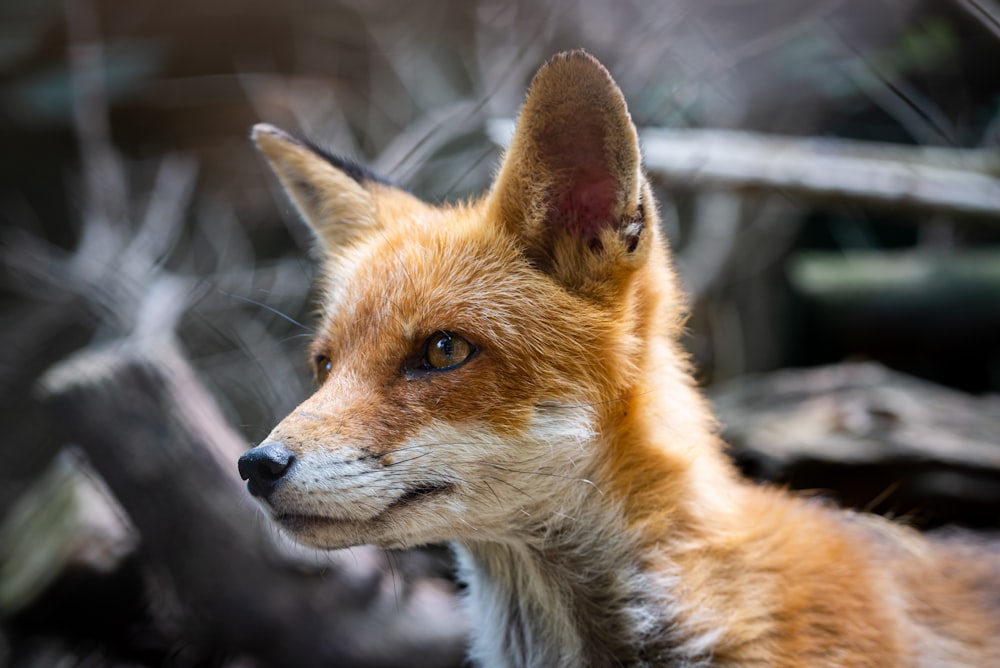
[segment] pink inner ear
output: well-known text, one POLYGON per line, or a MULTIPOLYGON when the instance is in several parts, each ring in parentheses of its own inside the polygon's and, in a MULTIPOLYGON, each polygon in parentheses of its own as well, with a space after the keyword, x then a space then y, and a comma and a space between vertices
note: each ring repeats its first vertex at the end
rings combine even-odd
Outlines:
POLYGON ((585 240, 594 250, 599 250, 599 239, 601 231, 606 227, 614 224, 613 215, 616 204, 616 182, 606 173, 592 171, 588 173, 576 173, 571 176, 566 188, 556 198, 551 224, 557 228, 585 240))

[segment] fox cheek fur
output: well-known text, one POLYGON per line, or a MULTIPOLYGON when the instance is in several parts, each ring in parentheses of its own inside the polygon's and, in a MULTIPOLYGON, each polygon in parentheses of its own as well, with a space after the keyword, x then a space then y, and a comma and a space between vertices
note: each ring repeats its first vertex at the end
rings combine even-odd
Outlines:
POLYGON ((879 518, 843 512, 740 479, 717 440, 715 423, 693 381, 679 342, 684 309, 624 98, 605 68, 583 51, 559 54, 541 69, 531 84, 512 143, 491 190, 471 203, 431 206, 359 167, 266 125, 255 126, 252 136, 315 236, 322 257, 321 322, 311 352, 320 387, 238 463, 250 490, 285 529, 300 541, 326 549, 369 543, 395 547, 452 541, 476 626, 470 656, 487 666, 1000 666, 1000 559, 966 541, 932 541, 879 518))

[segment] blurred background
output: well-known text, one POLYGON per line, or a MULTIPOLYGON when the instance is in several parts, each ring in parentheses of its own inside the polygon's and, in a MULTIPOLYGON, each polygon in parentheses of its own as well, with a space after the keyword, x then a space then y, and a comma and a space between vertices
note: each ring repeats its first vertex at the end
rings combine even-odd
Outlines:
MULTIPOLYGON (((757 403, 771 371, 802 367, 861 369, 862 375, 796 381, 795 403, 847 386, 873 391, 893 383, 962 419, 925 425, 938 411, 866 395, 862 419, 837 399, 833 430, 884 434, 915 425, 960 443, 948 454, 907 453, 905 462, 880 459, 848 501, 923 518, 996 528, 998 503, 995 453, 970 444, 998 445, 1000 374, 1000 4, 994 0, 586 0, 581 2, 256 0, 158 3, 117 0, 1 0, 0 13, 0 405, 5 432, 0 453, 0 665, 281 665, 241 635, 189 634, 194 603, 150 538, 120 489, 111 483, 120 461, 101 461, 74 431, 70 412, 51 409, 67 374, 38 386, 43 373, 71 354, 129 340, 166 341, 205 386, 239 443, 257 443, 313 386, 305 360, 315 266, 306 232, 247 139, 250 126, 264 120, 357 160, 430 201, 456 201, 486 189, 502 153, 504 125, 514 118, 532 74, 550 55, 581 46, 597 56, 619 81, 645 141, 645 158, 690 302, 689 346, 702 383, 716 394, 738 458, 749 472, 803 486, 839 489, 832 471, 799 478, 776 464, 777 455, 745 454, 758 446, 739 426, 769 413, 757 403), (884 501, 907 486, 899 470, 919 459, 922 477, 909 498, 884 501), (928 478, 928 466, 944 461, 952 478, 928 478), (936 514, 933 500, 975 496, 936 514)), ((447 606, 455 592, 445 551, 388 557, 358 550, 350 563, 370 563, 367 592, 388 590, 397 615, 414 614, 400 600, 405 582, 435 582, 442 620, 459 619, 447 606)), ((401 654, 330 654, 346 665, 412 665, 415 635, 449 648, 426 665, 458 665, 463 627, 399 633, 401 654)), ((280 548, 277 560, 336 579, 347 566, 324 555, 291 556, 280 548)), ((256 531, 279 543, 243 498, 236 505, 256 531)), ((845 468, 843 480, 865 477, 845 468)))

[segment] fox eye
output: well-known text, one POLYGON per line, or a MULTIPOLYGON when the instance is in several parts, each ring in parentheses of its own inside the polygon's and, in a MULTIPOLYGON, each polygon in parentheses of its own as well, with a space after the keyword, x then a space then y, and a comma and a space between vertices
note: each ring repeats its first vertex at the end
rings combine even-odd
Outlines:
POLYGON ((313 359, 314 373, 318 384, 323 384, 326 380, 332 368, 332 362, 328 356, 321 354, 316 354, 313 359))
POLYGON ((462 337, 452 333, 442 331, 434 334, 426 342, 424 348, 424 355, 421 366, 425 370, 432 370, 441 371, 456 368, 468 360, 476 350, 472 344, 462 337))

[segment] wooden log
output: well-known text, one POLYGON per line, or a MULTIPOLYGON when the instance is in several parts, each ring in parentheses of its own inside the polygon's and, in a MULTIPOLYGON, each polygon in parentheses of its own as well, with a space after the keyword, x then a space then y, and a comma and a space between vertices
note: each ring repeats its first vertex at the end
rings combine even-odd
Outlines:
MULTIPOLYGON (((348 570, 326 565, 319 574, 292 563, 275 548, 274 530, 259 513, 239 481, 234 460, 246 446, 230 427, 177 348, 170 341, 135 341, 98 351, 88 349, 51 369, 40 381, 41 393, 72 439, 85 453, 127 513, 141 536, 140 554, 169 584, 180 605, 186 640, 210 653, 252 657, 263 666, 460 666, 464 647, 465 624, 452 595, 429 580, 404 586, 359 567, 364 577, 352 577, 348 570)), ((327 564, 321 556, 312 557, 318 565, 327 564)))
POLYGON ((734 456, 747 473, 764 480, 777 481, 798 489, 823 490, 852 507, 907 517, 912 523, 927 527, 953 523, 995 529, 1000 521, 1000 400, 976 397, 895 372, 874 363, 853 363, 806 369, 785 370, 734 380, 714 388, 710 393, 734 456))

